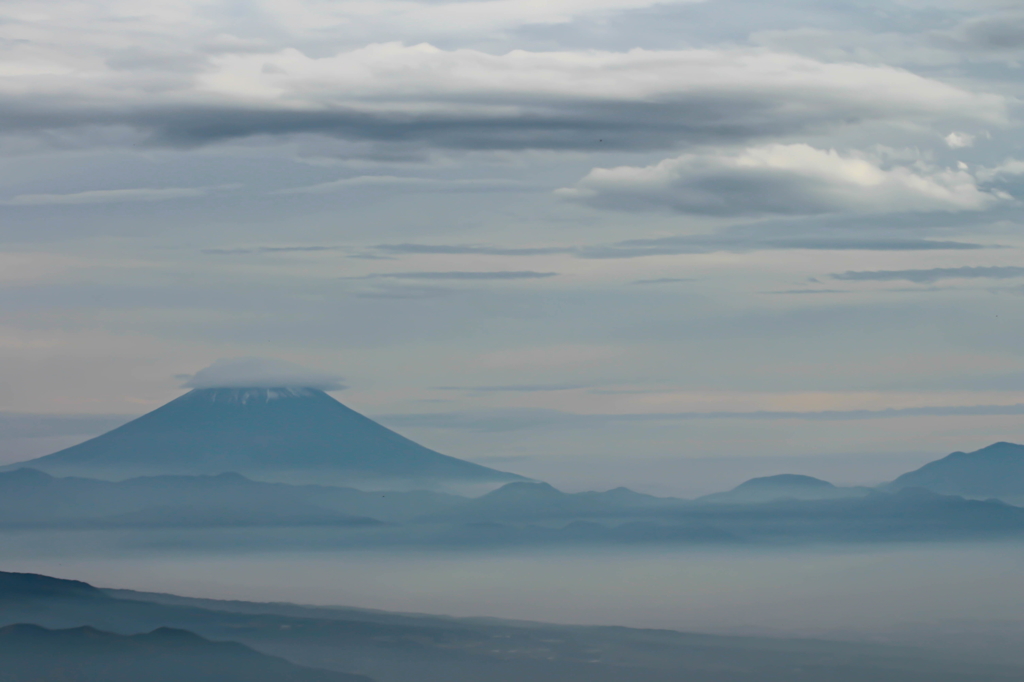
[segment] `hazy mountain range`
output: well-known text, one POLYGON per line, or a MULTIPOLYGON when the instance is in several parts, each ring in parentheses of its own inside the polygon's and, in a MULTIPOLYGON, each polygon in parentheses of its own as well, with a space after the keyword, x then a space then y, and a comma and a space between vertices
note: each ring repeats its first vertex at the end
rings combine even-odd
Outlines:
MULTIPOLYGON (((753 479, 727 491, 692 500, 653 497, 622 488, 601 492, 564 493, 549 485, 449 457, 423 447, 354 412, 320 390, 304 388, 199 388, 121 427, 79 445, 0 472, 0 529, 250 529, 244 533, 203 536, 202 541, 272 547, 278 542, 339 547, 481 547, 570 544, 831 542, 992 538, 1024 535, 1024 510, 993 498, 1015 499, 1024 492, 1024 447, 1003 442, 972 453, 955 453, 878 488, 842 487, 807 476, 788 474, 753 479), (405 487, 418 485, 436 488, 461 481, 495 487, 477 498, 405 487), (334 480, 357 480, 375 487, 394 482, 403 490, 365 490, 326 484, 334 480), (274 528, 329 528, 329 535, 273 535, 274 528), (314 479, 319 485, 272 482, 268 479, 314 479)), ((185 534, 174 540, 187 544, 201 539, 185 534)), ((151 533, 145 541, 159 543, 161 535, 151 533)))
POLYGON ((126 636, 97 630, 87 626, 61 630, 52 630, 29 624, 15 624, 0 628, 0 682, 35 682, 39 681, 80 682, 179 682, 185 680, 192 682, 370 682, 367 677, 296 666, 283 659, 262 654, 236 642, 212 642, 187 631, 162 627, 151 632, 126 636))
POLYGON ((722 495, 694 500, 652 497, 621 488, 605 492, 564 493, 545 483, 515 482, 476 498, 429 492, 369 492, 326 486, 300 486, 252 481, 240 475, 144 477, 117 482, 72 477, 60 478, 29 469, 0 473, 0 529, 94 529, 151 531, 140 537, 150 547, 162 541, 155 529, 225 529, 221 535, 175 533, 169 540, 178 546, 212 542, 222 549, 247 546, 272 548, 282 541, 290 546, 371 547, 490 547, 536 545, 843 542, 987 539, 1024 535, 1024 509, 996 500, 970 500, 917 488, 888 491, 809 485, 814 494, 804 499, 794 495, 791 478, 772 478, 783 483, 771 497, 772 486, 759 479, 722 495), (272 529, 325 528, 328 534, 274 534, 272 529), (754 502, 744 498, 751 487, 758 493, 754 502))
MULTIPOLYGON (((891 646, 790 639, 718 636, 630 628, 559 625, 531 622, 404 614, 359 609, 192 599, 167 595, 97 589, 87 584, 27 574, 0 573, 0 626, 27 623, 49 629, 92 627, 115 635, 83 630, 62 633, 23 627, 9 630, 9 640, 0 635, 0 658, 18 654, 28 638, 42 655, 60 637, 72 643, 93 637, 98 649, 85 654, 100 656, 105 646, 111 657, 129 660, 142 647, 162 657, 176 645, 201 657, 234 656, 246 665, 260 663, 262 670, 248 678, 222 677, 223 682, 245 679, 257 682, 358 679, 352 676, 316 677, 302 666, 366 675, 379 682, 594 682, 676 682, 821 682, 1012 682, 1024 678, 1024 668, 956 657, 944 653, 891 646), (285 658, 295 665, 290 670, 265 655, 285 658), (206 640, 227 640, 245 645, 214 644, 206 640)), ((39 677, 8 675, 8 682, 38 682, 39 677)), ((182 676, 177 679, 206 680, 201 676, 182 676)), ((134 679, 159 680, 164 678, 144 675, 134 679)), ((187 657, 167 665, 187 665, 187 657)), ((126 678, 108 677, 103 682, 118 682, 126 678)))

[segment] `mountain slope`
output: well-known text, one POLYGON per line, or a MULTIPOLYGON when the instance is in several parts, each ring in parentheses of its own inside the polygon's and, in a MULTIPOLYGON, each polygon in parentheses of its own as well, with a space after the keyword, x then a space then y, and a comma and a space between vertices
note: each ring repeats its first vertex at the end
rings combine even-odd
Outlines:
POLYGON ((788 474, 781 474, 772 476, 751 479, 729 491, 707 495, 697 499, 702 502, 741 504, 759 503, 787 499, 812 500, 837 499, 851 497, 862 497, 871 492, 866 488, 841 488, 823 480, 804 475, 788 474))
MULTIPOLYGON (((0 473, 0 527, 62 527, 143 526, 147 510, 176 508, 190 510, 191 521, 185 525, 196 525, 205 513, 212 522, 227 511, 237 520, 230 525, 306 525, 363 526, 376 524, 374 518, 390 522, 400 522, 458 504, 468 498, 428 491, 369 492, 348 488, 317 485, 294 485, 253 481, 233 472, 208 476, 155 476, 112 481, 74 477, 55 477, 37 470, 24 468, 0 473)), ((163 515, 160 526, 176 517, 163 515)))
POLYGON ((236 642, 212 642, 190 632, 171 628, 160 628, 146 634, 126 636, 84 627, 62 630, 51 630, 32 624, 15 624, 0 628, 0 682, 40 682, 46 680, 65 682, 178 682, 185 680, 192 682, 369 682, 369 678, 297 666, 282 659, 262 654, 236 642))
MULTIPOLYGON (((35 622, 50 628, 90 626, 121 632, 139 632, 165 627, 188 630, 206 638, 239 641, 256 650, 315 667, 342 671, 359 670, 382 682, 679 682, 978 682, 1017 682, 1024 677, 1023 668, 955 658, 947 653, 898 647, 808 640, 691 634, 662 630, 562 625, 531 622, 405 614, 340 607, 304 607, 295 605, 201 600, 165 595, 109 590, 105 600, 39 598, 19 604, 6 603, 0 586, 0 624, 35 622)), ((152 677, 142 675, 136 681, 154 682, 152 677)))
POLYGON ((902 475, 884 487, 893 490, 909 487, 920 487, 940 493, 960 495, 965 497, 988 498, 993 497, 1010 499, 1024 498, 1024 446, 1006 442, 999 442, 973 452, 955 452, 942 459, 929 463, 914 471, 902 475))
POLYGON ((634 492, 622 487, 605 492, 565 493, 543 482, 513 482, 505 485, 480 497, 457 504, 425 517, 421 520, 444 521, 498 522, 623 516, 627 517, 676 506, 686 502, 671 498, 659 498, 634 492))
POLYGON ((117 480, 138 476, 169 474, 213 474, 235 471, 254 478, 310 483, 338 482, 409 485, 445 482, 505 482, 524 478, 444 455, 424 447, 355 412, 320 390, 299 388, 231 389, 196 389, 147 414, 105 434, 53 454, 21 464, 53 474, 83 476, 117 480))

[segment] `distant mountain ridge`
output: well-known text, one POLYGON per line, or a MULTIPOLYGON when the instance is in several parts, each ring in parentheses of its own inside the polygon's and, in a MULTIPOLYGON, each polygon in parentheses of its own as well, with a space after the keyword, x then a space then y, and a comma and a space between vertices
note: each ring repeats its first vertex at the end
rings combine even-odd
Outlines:
POLYGON ((398 522, 436 511, 466 500, 462 497, 426 491, 374 493, 339 487, 256 482, 234 473, 205 476, 159 476, 135 478, 117 482, 76 477, 59 478, 37 470, 23 468, 0 473, 0 528, 61 527, 77 528, 118 527, 319 526, 358 527, 381 525, 379 521, 398 522))
POLYGON ((997 497, 1015 500, 1024 499, 1024 445, 1005 442, 998 442, 984 448, 971 452, 955 452, 939 460, 931 462, 916 470, 902 475, 882 488, 892 490, 897 490, 908 487, 921 487, 935 492, 979 498, 997 497))
POLYGON ((266 655, 236 642, 212 642, 189 631, 163 627, 148 633, 125 636, 85 626, 60 630, 53 630, 32 624, 12 624, 0 628, 0 682, 174 682, 347 682, 371 682, 367 677, 297 666, 283 659, 266 655))
POLYGON ((869 488, 855 487, 838 487, 826 481, 809 476, 794 474, 780 474, 751 479, 728 491, 703 496, 697 501, 712 503, 750 504, 789 499, 802 500, 823 500, 865 496, 871 492, 869 488))
POLYGON ((19 465, 62 476, 81 476, 114 480, 143 476, 174 474, 192 475, 238 472, 255 479, 308 483, 388 485, 399 487, 424 487, 448 482, 499 483, 525 479, 518 475, 500 471, 438 453, 416 443, 354 411, 319 389, 279 387, 196 389, 120 427, 82 443, 19 465))

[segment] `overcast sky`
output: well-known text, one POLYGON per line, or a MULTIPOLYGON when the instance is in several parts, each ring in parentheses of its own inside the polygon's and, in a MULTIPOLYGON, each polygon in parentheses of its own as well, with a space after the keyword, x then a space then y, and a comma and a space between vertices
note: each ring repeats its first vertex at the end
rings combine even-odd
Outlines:
POLYGON ((286 0, 6 1, 0 4, 0 407, 11 424, 0 459, 15 460, 110 424, 111 415, 138 415, 180 394, 188 377, 222 357, 261 356, 298 363, 344 379, 340 400, 443 452, 541 477, 599 485, 691 475, 678 467, 694 458, 805 457, 847 461, 846 478, 883 479, 914 459, 1024 437, 1024 233, 1019 228, 1024 190, 1024 14, 1016 1, 910 0, 839 2, 724 0, 286 0), (101 415, 95 421, 30 415, 101 415))

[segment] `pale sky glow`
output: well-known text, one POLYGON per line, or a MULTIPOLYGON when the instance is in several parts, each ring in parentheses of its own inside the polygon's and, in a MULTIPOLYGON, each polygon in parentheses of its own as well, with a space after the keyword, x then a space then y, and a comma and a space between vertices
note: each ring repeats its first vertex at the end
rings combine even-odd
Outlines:
MULTIPOLYGON (((687 476, 686 462, 753 456, 826 463, 850 482, 866 481, 887 456, 896 472, 915 458, 1024 438, 1024 332, 1024 135, 1022 131, 1024 16, 1015 2, 875 0, 865 3, 610 0, 329 2, 313 0, 3 3, 0 19, 0 413, 97 416, 96 430, 116 415, 137 415, 180 394, 184 380, 223 358, 272 358, 344 380, 343 402, 440 451, 564 484, 585 462, 592 486, 634 485, 687 476)), ((19 460, 92 433, 81 419, 70 433, 47 422, 0 441, 0 462, 19 460)))

